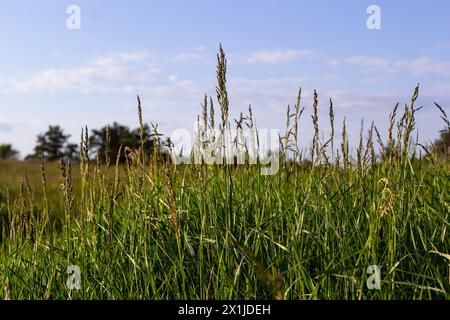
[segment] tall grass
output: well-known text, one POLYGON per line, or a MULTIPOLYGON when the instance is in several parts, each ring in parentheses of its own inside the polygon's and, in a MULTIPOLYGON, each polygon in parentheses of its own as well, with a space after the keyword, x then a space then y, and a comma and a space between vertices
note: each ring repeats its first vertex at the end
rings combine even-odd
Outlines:
MULTIPOLYGON (((127 158, 125 165, 110 162, 107 146, 106 163, 89 158, 88 129, 83 129, 79 167, 62 160, 57 174, 55 164, 23 167, 18 171, 27 171, 16 189, 6 176, 10 169, 24 164, 0 163, 0 213, 1 217, 0 282, 3 288, 0 298, 7 299, 356 299, 450 299, 449 266, 450 239, 448 235, 450 206, 449 165, 427 149, 428 161, 418 157, 413 137, 416 110, 414 106, 419 90, 417 86, 402 116, 397 120, 398 104, 390 115, 387 148, 375 124, 370 125, 366 141, 362 130, 356 159, 352 158, 344 119, 341 148, 335 148, 333 102, 329 106, 331 135, 327 141, 320 139, 318 121, 319 98, 315 91, 311 110, 315 134, 308 158, 299 148, 301 116, 305 108, 299 91, 294 112, 288 110, 286 134, 279 139, 283 152, 280 173, 270 176, 260 175, 260 165, 178 165, 144 154, 144 147, 134 151, 123 145, 127 158), (368 265, 380 265, 382 272, 381 290, 369 290, 366 285, 368 265), (68 289, 66 268, 71 265, 80 266, 82 282, 80 290, 68 289), (380 157, 375 153, 374 130, 377 135, 380 157)), ((226 60, 224 52, 220 47, 217 72, 217 99, 221 114, 220 130, 231 126, 226 78, 226 60)), ((204 97, 200 127, 206 132, 215 126, 213 98, 204 97)), ((252 110, 249 106, 249 114, 235 121, 238 128, 246 124, 258 140, 252 110)), ((143 129, 141 101, 138 96, 138 120, 141 130, 141 144, 148 138, 143 129)), ((249 149, 258 149, 258 143, 251 143, 249 149)), ((159 137, 155 126, 153 137, 159 137)))

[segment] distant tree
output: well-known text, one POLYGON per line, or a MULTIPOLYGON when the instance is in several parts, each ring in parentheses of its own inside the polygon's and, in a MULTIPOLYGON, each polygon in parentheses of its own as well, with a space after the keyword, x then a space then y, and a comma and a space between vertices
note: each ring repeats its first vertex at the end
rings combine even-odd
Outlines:
MULTIPOLYGON (((108 154, 111 162, 116 162, 117 157, 119 153, 120 146, 127 146, 132 147, 134 144, 133 139, 134 137, 130 131, 129 127, 114 122, 109 128, 109 150, 108 154)), ((93 129, 90 138, 90 147, 102 162, 106 160, 107 135, 108 127, 106 126, 100 129, 93 129)), ((122 158, 120 162, 123 162, 122 158)))
POLYGON ((79 149, 77 144, 69 143, 67 143, 64 150, 64 157, 73 161, 78 161, 79 159, 79 149))
POLYGON ((0 144, 0 160, 16 159, 18 157, 19 153, 18 151, 13 148, 11 144, 0 144))
POLYGON ((26 158, 29 159, 38 158, 42 157, 48 161, 53 161, 58 160, 62 158, 67 158, 72 160, 76 160, 77 149, 78 147, 74 144, 68 143, 68 139, 70 135, 65 134, 63 130, 60 126, 56 125, 57 126, 49 126, 48 130, 43 134, 38 135, 36 145, 34 149, 34 154, 26 158))
POLYGON ((440 134, 440 138, 436 139, 434 143, 433 144, 435 149, 438 153, 439 155, 446 156, 450 155, 450 129, 446 130, 442 130, 440 134))
MULTIPOLYGON (((111 163, 117 162, 117 157, 120 156, 119 162, 123 163, 125 160, 125 147, 135 150, 141 149, 141 136, 139 128, 132 130, 126 126, 115 122, 109 126, 109 151, 108 153, 111 163), (122 145, 122 151, 119 156, 119 151, 122 145)), ((98 130, 93 130, 90 139, 90 144, 91 148, 101 161, 106 161, 106 155, 107 135, 108 127, 106 126, 98 130)), ((152 135, 150 127, 146 124, 144 124, 144 153, 149 156, 154 150, 155 142, 154 135, 152 135)))
POLYGON ((446 124, 446 128, 440 131, 440 138, 436 140, 435 141, 433 145, 435 151, 437 151, 439 155, 448 160, 450 157, 450 120, 447 115, 447 114, 442 106, 441 106, 435 102, 435 105, 439 110, 441 114, 441 118, 444 122, 446 124))

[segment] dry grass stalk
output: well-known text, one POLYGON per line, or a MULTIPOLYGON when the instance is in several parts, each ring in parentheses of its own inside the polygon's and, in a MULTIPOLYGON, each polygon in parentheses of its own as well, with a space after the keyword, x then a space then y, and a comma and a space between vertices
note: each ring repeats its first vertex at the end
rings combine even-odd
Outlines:
POLYGON ((332 159, 334 156, 334 137, 335 133, 334 122, 335 116, 334 118, 334 113, 333 102, 331 98, 330 97, 329 104, 329 112, 330 130, 331 128, 330 137, 331 149, 332 155, 332 159))
POLYGON ((318 95, 316 90, 314 90, 313 99, 313 113, 312 117, 314 128, 314 132, 312 150, 311 159, 314 164, 320 155, 318 155, 319 151, 319 135, 318 114, 318 95))
POLYGON ((341 148, 343 160, 343 165, 345 170, 347 170, 349 167, 349 146, 347 134, 346 123, 346 118, 344 118, 343 123, 342 139, 341 148))
POLYGON ((228 92, 227 94, 226 82, 227 62, 224 51, 220 44, 219 52, 217 55, 217 79, 218 83, 216 88, 217 98, 221 109, 222 125, 221 127, 223 131, 226 128, 228 120, 229 107, 228 92))

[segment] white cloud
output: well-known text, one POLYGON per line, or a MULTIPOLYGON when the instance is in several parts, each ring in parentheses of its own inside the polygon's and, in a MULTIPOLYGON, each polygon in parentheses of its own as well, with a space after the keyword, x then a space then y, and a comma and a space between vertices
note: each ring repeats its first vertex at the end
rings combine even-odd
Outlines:
POLYGON ((387 70, 391 70, 392 66, 391 62, 387 59, 379 57, 356 56, 355 56, 348 59, 349 63, 354 65, 366 67, 387 70))
POLYGON ((328 64, 333 65, 331 66, 336 66, 340 63, 338 59, 329 58, 328 60, 328 64))
POLYGON ((203 53, 196 52, 192 52, 192 53, 187 52, 185 53, 180 53, 176 55, 176 56, 172 58, 172 61, 181 62, 196 60, 201 60, 206 58, 206 55, 203 53))
POLYGON ((434 61, 428 58, 423 57, 412 59, 393 60, 380 57, 359 56, 355 56, 347 59, 347 63, 373 70, 389 73, 404 71, 414 75, 424 75, 428 74, 431 75, 450 76, 450 62, 446 62, 434 61))
POLYGON ((117 58, 121 60, 127 61, 140 62, 146 61, 150 59, 154 59, 156 57, 145 52, 122 52, 120 53, 113 53, 112 56, 117 58))
POLYGON ((298 86, 298 85, 311 78, 305 77, 290 77, 268 78, 245 78, 235 77, 230 79, 230 83, 237 86, 246 88, 250 87, 267 89, 265 87, 281 86, 290 85, 298 86))
POLYGON ((139 85, 130 87, 130 89, 134 89, 130 92, 137 92, 152 95, 164 99, 173 101, 176 103, 180 103, 183 99, 187 97, 197 99, 201 99, 203 92, 198 84, 193 81, 189 80, 177 80, 169 84, 139 85))
POLYGON ((177 81, 178 77, 177 79, 177 76, 172 74, 173 75, 169 75, 168 79, 170 82, 174 82, 177 81))
POLYGON ((208 51, 206 46, 200 45, 195 47, 194 51, 190 52, 182 52, 169 59, 170 61, 179 62, 197 61, 202 60, 209 62, 212 56, 209 55, 208 51))
POLYGON ((405 62, 407 63, 401 66, 408 69, 411 73, 416 75, 427 74, 450 76, 450 62, 439 62, 433 61, 427 58, 419 58, 414 60, 405 62))
MULTIPOLYGON (((31 94, 55 94, 78 93, 112 93, 133 95, 137 93, 147 96, 153 107, 167 107, 191 105, 195 105, 204 93, 199 84, 191 80, 181 79, 176 74, 165 74, 159 70, 156 58, 146 53, 123 52, 106 54, 96 57, 92 62, 78 67, 43 70, 24 79, 0 79, 0 93, 31 94)), ((6 130, 7 126, 0 124, 0 130, 6 130)))
POLYGON ((348 109, 369 110, 386 109, 392 108, 395 103, 397 99, 401 98, 401 95, 397 92, 366 92, 355 90, 336 89, 324 92, 320 95, 323 97, 331 97, 333 101, 335 108, 340 109, 348 109))
POLYGON ((307 58, 312 56, 312 52, 309 50, 300 50, 284 49, 286 50, 278 49, 273 49, 275 50, 261 51, 251 53, 247 60, 248 63, 267 63, 274 64, 291 62, 303 58, 307 58))
POLYGON ((54 68, 41 71, 24 79, 0 78, 0 92, 5 93, 57 93, 62 91, 83 92, 81 93, 94 92, 105 92, 121 90, 124 82, 128 83, 141 82, 150 82, 154 81, 159 71, 156 67, 152 66, 151 56, 144 53, 132 53, 125 52, 121 53, 107 54, 96 58, 90 63, 86 65, 72 68, 62 68, 58 69, 54 68))
POLYGON ((200 51, 196 52, 182 52, 169 59, 170 61, 177 62, 184 62, 201 61, 209 63, 211 59, 214 56, 210 56, 204 51, 200 51))

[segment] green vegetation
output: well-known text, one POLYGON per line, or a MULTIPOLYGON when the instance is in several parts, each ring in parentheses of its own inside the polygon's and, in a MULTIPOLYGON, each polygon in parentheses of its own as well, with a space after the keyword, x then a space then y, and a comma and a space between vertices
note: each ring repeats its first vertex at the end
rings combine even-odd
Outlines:
POLYGON ((14 159, 17 158, 18 154, 19 154, 18 151, 13 148, 11 144, 0 144, 0 160, 14 159))
MULTIPOLYGON (((300 91, 294 111, 288 110, 285 136, 280 137, 281 151, 279 172, 274 175, 260 175, 261 165, 178 165, 166 160, 159 147, 160 140, 155 128, 151 149, 145 146, 150 134, 142 122, 142 110, 138 100, 139 146, 113 146, 122 157, 110 155, 111 132, 108 128, 97 134, 106 138, 96 160, 90 159, 90 139, 85 130, 80 148, 80 159, 76 166, 64 159, 59 163, 0 162, 0 282, 3 288, 0 298, 27 299, 379 299, 450 299, 450 236, 450 185, 448 160, 435 150, 414 144, 415 103, 419 90, 418 86, 401 116, 397 116, 398 107, 391 113, 388 142, 383 142, 376 127, 372 124, 365 139, 363 133, 355 156, 351 155, 344 122, 343 138, 340 146, 335 148, 333 103, 329 107, 331 134, 324 142, 319 133, 318 116, 318 93, 314 94, 312 113, 315 132, 309 154, 299 151, 298 129, 303 111, 300 91), (368 265, 381 265, 381 290, 369 290, 366 285, 368 265), (67 270, 69 265, 78 265, 81 271, 81 290, 67 289, 67 270), (379 145, 380 155, 376 156, 375 145, 379 145), (425 153, 426 157, 418 157, 419 150, 425 153)), ((221 129, 232 125, 228 117, 229 106, 226 85, 226 59, 221 48, 218 58, 217 102, 221 112, 221 129)), ((213 102, 205 97, 198 137, 214 127, 213 102)), ((248 116, 236 120, 237 126, 255 128, 250 108, 248 116)))

